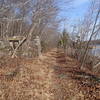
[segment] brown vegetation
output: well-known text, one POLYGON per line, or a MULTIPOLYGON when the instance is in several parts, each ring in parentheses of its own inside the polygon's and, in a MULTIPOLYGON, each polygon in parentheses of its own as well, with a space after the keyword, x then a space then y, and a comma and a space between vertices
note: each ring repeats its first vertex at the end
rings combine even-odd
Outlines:
MULTIPOLYGON (((80 65, 78 61, 69 57, 65 57, 63 51, 62 53, 62 50, 55 51, 57 50, 54 50, 45 54, 44 54, 42 59, 18 59, 12 59, 14 60, 9 59, 4 65, 2 62, 2 66, 4 66, 0 68, 0 85, 1 83, 0 92, 0 99, 3 100, 32 100, 30 99, 39 100, 80 100, 99 100, 100 98, 100 80, 98 77, 98 75, 94 74, 87 69, 83 71, 79 69, 78 65, 79 66, 80 65)), ((5 58, 1 59, 4 60, 5 58)))
MULTIPOLYGON (((100 58, 93 55, 92 51, 92 47, 96 45, 95 43, 99 43, 97 40, 97 36, 99 36, 100 28, 100 0, 91 0, 90 6, 83 19, 79 20, 78 24, 73 25, 73 30, 71 26, 70 29, 64 28, 63 32, 59 31, 59 27, 62 23, 60 22, 65 21, 63 18, 59 19, 59 11, 61 11, 60 6, 61 1, 57 0, 1 0, 0 3, 0 100, 100 100, 100 58), (67 31, 70 30, 70 32, 67 31)), ((66 0, 66 5, 69 6, 70 0, 66 0)))

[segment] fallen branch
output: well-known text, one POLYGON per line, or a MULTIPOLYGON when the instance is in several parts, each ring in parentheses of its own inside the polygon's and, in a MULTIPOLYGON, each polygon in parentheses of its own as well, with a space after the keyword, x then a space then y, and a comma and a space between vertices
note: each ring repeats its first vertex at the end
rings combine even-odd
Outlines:
POLYGON ((26 39, 26 37, 24 37, 19 43, 15 50, 14 51, 12 55, 12 59, 13 58, 16 56, 16 53, 19 47, 23 44, 26 39))
POLYGON ((97 68, 100 64, 100 62, 96 64, 93 68, 93 69, 97 68))

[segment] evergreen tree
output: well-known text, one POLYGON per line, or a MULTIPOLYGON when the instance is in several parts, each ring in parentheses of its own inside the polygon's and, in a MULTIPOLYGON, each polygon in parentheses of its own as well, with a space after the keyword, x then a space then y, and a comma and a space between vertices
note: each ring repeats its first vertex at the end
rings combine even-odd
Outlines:
POLYGON ((69 37, 68 33, 65 28, 62 33, 62 38, 61 39, 64 50, 65 50, 67 45, 68 45, 69 37))

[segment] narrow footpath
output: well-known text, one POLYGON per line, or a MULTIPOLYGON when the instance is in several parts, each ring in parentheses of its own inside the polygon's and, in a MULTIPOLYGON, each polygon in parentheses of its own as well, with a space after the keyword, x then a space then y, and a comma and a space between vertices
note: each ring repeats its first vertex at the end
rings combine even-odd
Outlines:
MULTIPOLYGON (((0 89, 0 100, 100 100, 100 84, 98 83, 92 84, 89 78, 87 80, 87 77, 94 76, 89 73, 85 73, 85 72, 79 70, 78 65, 79 67, 79 63, 78 61, 74 59, 64 55, 64 53, 60 50, 55 49, 43 55, 44 56, 40 59, 38 59, 24 60, 15 67, 14 67, 11 69, 9 68, 10 71, 14 71, 12 70, 17 69, 17 74, 10 77, 10 73, 9 75, 6 75, 4 74, 8 72, 6 71, 1 72, 6 76, 3 78, 1 78, 0 83, 1 84, 0 89), (85 77, 82 76, 84 75, 85 77)), ((6 69, 1 69, 4 70, 6 69)), ((93 79, 92 82, 93 83, 93 79)))

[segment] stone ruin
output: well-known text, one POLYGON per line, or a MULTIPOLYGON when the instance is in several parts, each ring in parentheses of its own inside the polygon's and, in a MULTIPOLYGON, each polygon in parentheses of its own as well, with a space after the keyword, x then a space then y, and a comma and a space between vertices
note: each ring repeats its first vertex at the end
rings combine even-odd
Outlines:
POLYGON ((4 56, 8 56, 6 55, 11 56, 13 55, 13 57, 21 56, 28 57, 35 57, 39 56, 40 57, 42 55, 41 50, 41 42, 39 36, 35 36, 37 37, 32 41, 31 40, 29 44, 27 44, 27 39, 25 37, 21 36, 15 36, 7 38, 7 40, 0 39, 0 57, 4 56))

